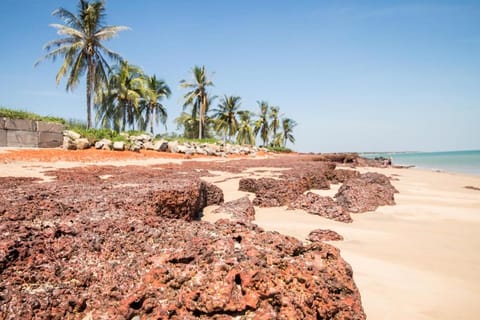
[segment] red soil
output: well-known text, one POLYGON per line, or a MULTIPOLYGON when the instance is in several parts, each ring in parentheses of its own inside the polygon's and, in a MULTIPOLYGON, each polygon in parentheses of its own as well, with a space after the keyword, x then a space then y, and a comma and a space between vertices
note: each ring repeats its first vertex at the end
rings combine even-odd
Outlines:
MULTIPOLYGON (((217 157, 200 155, 186 156, 183 154, 178 154, 145 150, 140 151, 142 152, 120 151, 111 151, 91 149, 81 150, 47 149, 18 149, 14 150, 5 150, 4 152, 0 152, 0 161, 29 161, 50 162, 63 161, 86 162, 98 162, 116 160, 139 160, 153 158, 170 159, 219 158, 217 157)), ((240 158, 246 156, 234 155, 229 155, 228 158, 240 158)), ((257 155, 262 156, 266 154, 263 152, 258 152, 257 155)))

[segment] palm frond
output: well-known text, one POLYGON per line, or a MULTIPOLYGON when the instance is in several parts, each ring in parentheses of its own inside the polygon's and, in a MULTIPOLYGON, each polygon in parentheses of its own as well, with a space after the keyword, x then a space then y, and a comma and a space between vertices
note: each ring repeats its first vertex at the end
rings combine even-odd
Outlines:
POLYGON ((85 37, 85 33, 80 30, 75 29, 71 27, 59 24, 52 24, 48 25, 50 26, 57 29, 57 34, 60 35, 65 35, 82 39, 86 38, 85 37))
POLYGON ((71 12, 63 8, 58 8, 52 12, 52 15, 58 17, 62 20, 68 25, 76 29, 81 29, 82 27, 81 21, 71 12))
POLYGON ((107 40, 112 38, 118 35, 118 33, 122 31, 131 30, 131 28, 124 26, 106 26, 97 31, 94 35, 97 39, 102 40, 107 40))

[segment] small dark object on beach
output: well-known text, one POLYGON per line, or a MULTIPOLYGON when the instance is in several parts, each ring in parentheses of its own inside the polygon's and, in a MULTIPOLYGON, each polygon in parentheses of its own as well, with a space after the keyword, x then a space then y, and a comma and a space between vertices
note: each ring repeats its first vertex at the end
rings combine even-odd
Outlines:
POLYGON ((477 191, 480 191, 480 188, 479 187, 471 186, 466 186, 463 188, 477 191))

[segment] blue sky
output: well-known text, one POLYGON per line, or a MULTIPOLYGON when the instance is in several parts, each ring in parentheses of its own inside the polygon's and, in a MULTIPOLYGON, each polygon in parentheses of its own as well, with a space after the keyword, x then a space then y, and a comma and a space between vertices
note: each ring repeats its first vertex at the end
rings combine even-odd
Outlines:
MULTIPOLYGON (((166 102, 169 118, 168 129, 174 131, 175 125, 171 121, 181 113, 182 91, 178 85, 180 80, 190 78, 190 70, 195 65, 205 65, 213 74, 214 87, 212 93, 221 96, 225 94, 242 96, 242 108, 257 111, 257 100, 265 100, 299 123, 294 133, 297 141, 293 149, 306 152, 361 151, 391 151, 410 150, 427 151, 480 149, 480 1, 282 1, 264 0, 220 1, 106 0, 107 24, 129 26, 131 30, 108 42, 107 46, 121 53, 128 61, 165 80, 174 93, 166 102)), ((55 76, 61 63, 46 61, 34 69, 33 63, 45 53, 42 49, 43 44, 57 37, 54 29, 47 25, 61 22, 50 14, 60 6, 75 12, 77 1, 3 0, 0 15, 0 68, 0 105, 49 115, 86 119, 84 80, 73 93, 65 91, 65 82, 56 87, 55 76)))

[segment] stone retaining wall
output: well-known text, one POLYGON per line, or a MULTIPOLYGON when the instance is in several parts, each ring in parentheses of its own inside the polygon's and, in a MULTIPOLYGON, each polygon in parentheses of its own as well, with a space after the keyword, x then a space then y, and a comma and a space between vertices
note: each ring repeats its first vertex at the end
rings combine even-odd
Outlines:
POLYGON ((66 128, 60 124, 40 121, 19 119, 0 118, 0 147, 23 147, 46 148, 52 148, 61 146, 63 142, 63 130, 66 128))

